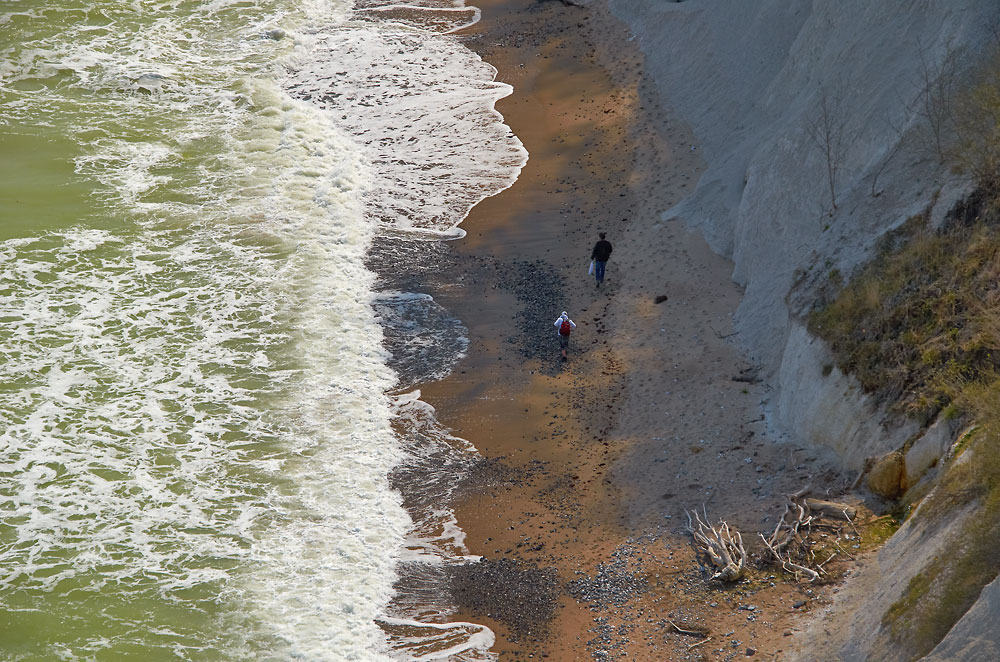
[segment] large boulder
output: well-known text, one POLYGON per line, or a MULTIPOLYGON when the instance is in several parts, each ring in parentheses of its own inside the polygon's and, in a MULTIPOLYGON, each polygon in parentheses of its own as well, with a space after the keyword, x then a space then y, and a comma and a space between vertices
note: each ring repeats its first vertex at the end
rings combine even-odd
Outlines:
POLYGON ((903 452, 894 451, 876 459, 873 464, 868 474, 868 487, 874 493, 885 498, 896 499, 903 493, 905 473, 903 452))

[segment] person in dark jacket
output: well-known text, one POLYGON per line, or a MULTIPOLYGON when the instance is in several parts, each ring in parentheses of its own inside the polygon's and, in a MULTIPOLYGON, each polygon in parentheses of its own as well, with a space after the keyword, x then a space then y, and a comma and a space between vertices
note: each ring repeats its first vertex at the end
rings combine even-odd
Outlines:
POLYGON ((594 274, 596 281, 596 286, 599 288, 604 279, 606 263, 609 259, 612 252, 612 244, 605 239, 605 232, 599 233, 600 240, 595 245, 592 252, 592 259, 595 263, 594 274))

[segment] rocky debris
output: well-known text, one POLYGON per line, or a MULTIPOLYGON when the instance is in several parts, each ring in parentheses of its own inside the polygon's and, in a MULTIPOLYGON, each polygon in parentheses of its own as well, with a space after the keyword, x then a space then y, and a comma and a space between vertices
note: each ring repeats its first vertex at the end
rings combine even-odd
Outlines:
MULTIPOLYGON (((564 278, 552 265, 542 261, 515 260, 508 264, 487 266, 495 270, 495 277, 498 286, 513 293, 522 307, 512 315, 522 333, 520 337, 512 337, 508 339, 518 344, 524 358, 541 358, 550 368, 558 365, 555 333, 553 321, 565 307, 564 278)), ((585 350, 585 346, 571 341, 570 352, 579 354, 585 350)), ((579 314, 567 309, 572 320, 579 314)))
MULTIPOLYGON (((558 347, 553 321, 564 308, 579 325, 582 320, 575 320, 579 313, 566 308, 565 280, 556 267, 543 260, 500 260, 492 256, 459 256, 448 242, 433 242, 409 240, 392 233, 376 236, 365 264, 379 274, 380 290, 395 290, 407 292, 439 292, 470 285, 480 285, 489 290, 504 290, 513 294, 520 305, 512 314, 515 329, 520 332, 510 335, 506 340, 518 347, 522 356, 528 359, 541 359, 545 372, 556 373, 560 365, 558 347)), ((570 339, 570 355, 579 355, 587 351, 587 345, 570 339)))
POLYGON ((581 572, 582 577, 568 583, 566 588, 571 595, 579 601, 591 603, 591 609, 595 611, 603 610, 610 606, 621 606, 646 591, 649 583, 639 575, 640 561, 633 546, 623 546, 612 552, 612 561, 598 565, 597 572, 592 578, 581 572))
MULTIPOLYGON (((585 8, 587 4, 586 2, 582 2, 578 0, 558 0, 564 5, 570 7, 585 8)), ((548 0, 536 0, 536 2, 542 3, 548 0)))
POLYGON ((597 625, 589 631, 597 635, 586 642, 595 660, 600 660, 617 658, 623 655, 623 651, 629 640, 628 636, 630 628, 624 624, 616 628, 606 617, 598 617, 594 619, 597 625))
POLYGON ((488 458, 480 457, 467 469, 461 480, 461 485, 457 493, 481 493, 511 486, 519 486, 525 484, 535 474, 544 470, 544 462, 535 460, 525 467, 515 467, 505 462, 505 457, 488 458))
POLYGON ((484 559, 477 562, 456 566, 450 569, 449 583, 451 594, 459 606, 494 619, 510 628, 512 639, 527 638, 537 639, 545 636, 548 623, 553 618, 558 602, 559 584, 556 568, 542 568, 532 563, 507 558, 493 559, 484 559))

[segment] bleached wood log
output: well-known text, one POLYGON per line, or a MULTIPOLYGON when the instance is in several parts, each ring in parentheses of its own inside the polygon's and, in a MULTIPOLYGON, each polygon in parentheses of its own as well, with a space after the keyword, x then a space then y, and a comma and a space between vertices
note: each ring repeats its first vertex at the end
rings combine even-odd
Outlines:
POLYGON ((775 548, 771 546, 766 538, 761 534, 758 535, 784 569, 789 572, 798 576, 798 572, 808 576, 810 582, 814 581, 820 577, 818 572, 809 568, 795 563, 789 560, 784 559, 775 548))
POLYGON ((840 519, 851 520, 856 516, 856 509, 848 504, 821 500, 810 498, 805 498, 803 504, 812 511, 819 512, 828 516, 840 519))
POLYGON ((702 520, 696 510, 692 521, 691 513, 686 511, 688 519, 688 530, 692 535, 697 545, 707 553, 714 566, 720 570, 713 575, 713 579, 720 579, 724 581, 736 581, 741 577, 744 571, 747 554, 744 548, 741 534, 737 531, 731 530, 725 521, 720 520, 718 529, 709 525, 702 520))

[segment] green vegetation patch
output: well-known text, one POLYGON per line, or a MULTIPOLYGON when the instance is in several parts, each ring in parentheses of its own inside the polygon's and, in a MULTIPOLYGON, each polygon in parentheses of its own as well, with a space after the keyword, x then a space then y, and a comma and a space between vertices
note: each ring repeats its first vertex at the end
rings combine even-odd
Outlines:
POLYGON ((967 519, 958 538, 961 544, 935 560, 914 577, 901 598, 885 614, 882 620, 895 651, 906 650, 906 659, 917 659, 930 652, 977 599, 982 587, 997 577, 1000 566, 1000 220, 996 198, 979 193, 958 207, 943 229, 932 232, 923 218, 915 218, 883 241, 876 259, 844 286, 834 301, 810 315, 809 328, 832 344, 840 369, 857 377, 864 387, 900 412, 928 423, 938 414, 975 421, 976 427, 964 436, 943 471, 938 486, 922 503, 921 516, 938 522, 972 502, 978 506, 967 519))
POLYGON ((958 506, 977 500, 979 505, 963 524, 958 546, 951 546, 946 555, 937 557, 912 579, 903 595, 883 616, 882 623, 887 629, 894 648, 907 651, 909 659, 919 659, 931 651, 975 602, 984 586, 996 578, 1000 569, 1000 436, 996 427, 976 434, 969 447, 973 456, 950 466, 941 484, 923 504, 922 514, 931 517, 955 511, 958 506))
POLYGON ((959 206, 941 231, 931 231, 922 216, 915 217, 883 240, 876 258, 841 289, 835 300, 808 316, 809 330, 832 344, 840 370, 856 377, 865 389, 900 412, 926 423, 958 399, 965 384, 1000 369, 1000 216, 981 192, 959 206))
POLYGON ((861 545, 860 550, 864 552, 879 548, 898 530, 901 524, 901 520, 892 515, 887 515, 874 519, 867 523, 861 523, 864 533, 860 540, 861 545))

